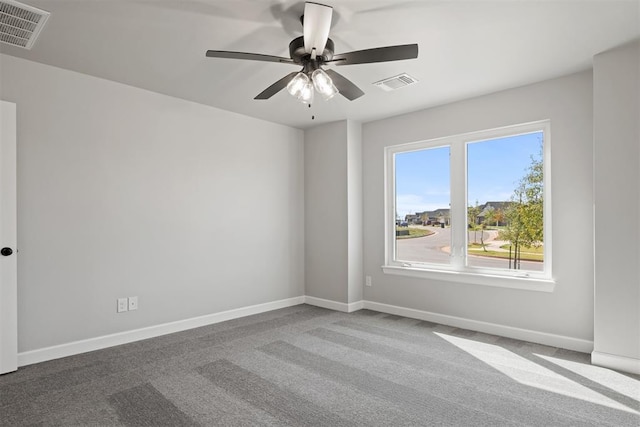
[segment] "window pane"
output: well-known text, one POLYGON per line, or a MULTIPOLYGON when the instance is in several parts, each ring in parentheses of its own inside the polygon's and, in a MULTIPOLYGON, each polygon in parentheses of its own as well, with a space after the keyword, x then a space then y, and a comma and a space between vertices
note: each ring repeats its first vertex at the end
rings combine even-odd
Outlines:
POLYGON ((544 271, 543 251, 544 247, 543 222, 543 131, 527 134, 471 143, 467 144, 467 186, 468 250, 467 265, 473 267, 508 269, 535 271, 544 271))
POLYGON ((450 221, 450 150, 448 146, 400 153, 395 154, 396 216, 396 261, 449 264, 450 260, 449 253, 451 244, 450 221))

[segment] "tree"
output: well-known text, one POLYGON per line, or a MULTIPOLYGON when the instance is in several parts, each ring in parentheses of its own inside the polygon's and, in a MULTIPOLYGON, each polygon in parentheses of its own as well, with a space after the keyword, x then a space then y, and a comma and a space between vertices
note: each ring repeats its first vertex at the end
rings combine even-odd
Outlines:
POLYGON ((511 198, 512 202, 506 210, 505 215, 507 226, 500 232, 500 239, 509 241, 515 250, 514 261, 514 268, 518 269, 520 265, 520 254, 522 247, 540 247, 544 241, 543 213, 544 195, 542 148, 538 156, 531 156, 531 163, 526 172, 519 182, 511 198))
POLYGON ((499 208, 493 210, 493 213, 496 227, 505 222, 505 215, 503 210, 499 208))
POLYGON ((497 225, 497 210, 492 207, 487 209, 483 219, 482 224, 483 233, 481 237, 481 244, 485 252, 488 252, 485 246, 483 237, 484 233, 484 229, 493 225, 497 225))
POLYGON ((495 209, 491 208, 486 210, 484 217, 483 222, 484 225, 489 226, 495 225, 496 220, 495 219, 495 209))
POLYGON ((426 211, 421 214, 421 221, 423 225, 426 225, 429 220, 428 211, 426 211))
POLYGON ((477 243, 477 238, 476 233, 478 229, 478 223, 477 219, 481 211, 481 210, 476 199, 475 206, 469 206, 467 210, 469 228, 474 231, 474 243, 477 243))

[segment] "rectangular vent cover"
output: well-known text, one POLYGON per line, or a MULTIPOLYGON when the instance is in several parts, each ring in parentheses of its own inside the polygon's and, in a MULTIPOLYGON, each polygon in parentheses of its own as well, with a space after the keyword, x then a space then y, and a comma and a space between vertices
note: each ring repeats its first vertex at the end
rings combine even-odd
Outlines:
POLYGON ((418 80, 412 77, 405 73, 399 75, 381 80, 372 84, 386 91, 390 91, 394 90, 416 83, 418 80))
POLYGON ((0 0, 0 42, 27 49, 31 49, 48 18, 50 13, 18 2, 13 0, 0 0))

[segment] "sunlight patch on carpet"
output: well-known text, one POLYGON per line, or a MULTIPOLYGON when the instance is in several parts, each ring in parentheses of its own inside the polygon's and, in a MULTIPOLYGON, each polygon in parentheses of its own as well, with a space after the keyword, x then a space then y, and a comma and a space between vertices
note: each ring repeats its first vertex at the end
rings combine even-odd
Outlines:
POLYGON ((580 384, 562 375, 542 366, 503 347, 497 345, 485 343, 441 333, 433 332, 438 336, 485 363, 505 375, 522 384, 581 400, 636 414, 634 410, 606 396, 580 384))

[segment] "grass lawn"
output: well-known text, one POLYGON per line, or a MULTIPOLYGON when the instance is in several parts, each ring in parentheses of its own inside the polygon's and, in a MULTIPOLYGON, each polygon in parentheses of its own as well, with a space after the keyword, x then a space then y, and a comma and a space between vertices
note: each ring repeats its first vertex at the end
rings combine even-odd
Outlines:
MULTIPOLYGON (((521 248, 521 252, 522 254, 526 253, 535 254, 542 254, 544 253, 544 249, 541 245, 540 247, 523 247, 521 248)), ((501 246, 502 249, 509 250, 510 245, 506 244, 501 246)))
POLYGON ((409 235, 404 235, 396 236, 396 239, 404 239, 422 237, 430 235, 434 233, 433 231, 426 229, 407 227, 396 227, 396 230, 407 230, 409 231, 409 235))
MULTIPOLYGON (((468 253, 474 255, 478 255, 482 256, 509 259, 509 252, 501 252, 488 250, 484 251, 481 244, 475 244, 471 243, 468 248, 468 253)), ((522 261, 543 261, 543 248, 542 247, 538 248, 523 248, 520 253, 522 261)), ((504 245, 500 247, 507 250, 509 249, 509 245, 504 245)), ((513 258, 513 252, 512 255, 513 258)))

